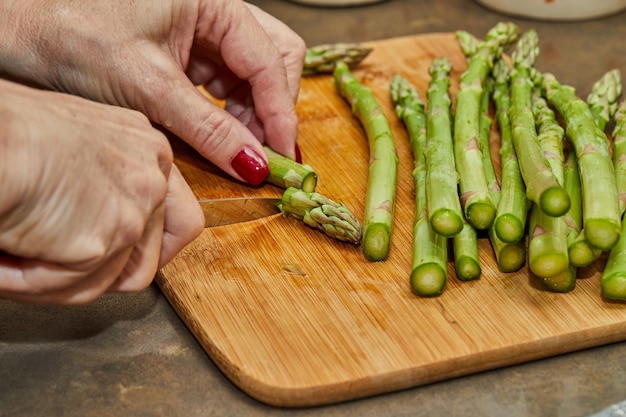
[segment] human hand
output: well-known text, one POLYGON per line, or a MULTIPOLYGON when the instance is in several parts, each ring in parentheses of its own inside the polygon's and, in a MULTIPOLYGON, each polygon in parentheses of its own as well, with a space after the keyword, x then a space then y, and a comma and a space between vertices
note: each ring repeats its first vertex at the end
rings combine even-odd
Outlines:
POLYGON ((304 42, 286 26, 256 7, 237 0, 147 0, 143 1, 95 0, 84 2, 65 0, 0 0, 0 25, 7 41, 0 55, 0 70, 17 78, 40 84, 46 87, 137 110, 192 145, 202 155, 232 176, 256 185, 264 180, 268 172, 262 143, 291 158, 296 158, 297 121, 295 107, 305 49, 304 42), (203 84, 214 97, 225 102, 225 110, 210 101, 196 87, 203 84), (19 20, 20 25, 10 24, 19 20))
POLYGON ((176 253, 200 233, 203 226, 203 215, 193 194, 172 162, 173 156, 167 139, 140 113, 59 93, 38 90, 0 80, 0 112, 3 116, 3 129, 0 133, 0 176, 2 188, 0 203, 0 297, 24 302, 52 304, 77 304, 89 302, 106 291, 138 291, 149 285, 158 269, 174 257, 176 253))

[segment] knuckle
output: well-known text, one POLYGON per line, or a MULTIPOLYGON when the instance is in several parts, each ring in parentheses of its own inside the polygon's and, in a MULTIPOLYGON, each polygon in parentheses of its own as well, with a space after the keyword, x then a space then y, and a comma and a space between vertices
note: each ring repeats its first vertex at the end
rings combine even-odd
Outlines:
POLYGON ((212 160, 228 146, 229 140, 232 136, 234 127, 232 122, 218 114, 218 112, 211 112, 198 124, 198 128, 192 133, 194 146, 200 153, 210 160, 212 160))

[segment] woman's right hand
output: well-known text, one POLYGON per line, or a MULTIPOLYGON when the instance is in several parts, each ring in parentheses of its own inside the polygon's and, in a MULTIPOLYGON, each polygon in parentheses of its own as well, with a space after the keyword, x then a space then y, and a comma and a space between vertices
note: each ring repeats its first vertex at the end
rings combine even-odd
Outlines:
POLYGON ((0 297, 23 302, 54 304, 78 304, 92 301, 106 291, 138 291, 149 285, 158 269, 202 231, 203 215, 192 192, 173 163, 172 151, 164 135, 152 127, 147 118, 135 111, 98 103, 59 93, 39 90, 0 80, 0 111, 4 127, 0 135, 0 185, 3 194, 0 203, 0 297))

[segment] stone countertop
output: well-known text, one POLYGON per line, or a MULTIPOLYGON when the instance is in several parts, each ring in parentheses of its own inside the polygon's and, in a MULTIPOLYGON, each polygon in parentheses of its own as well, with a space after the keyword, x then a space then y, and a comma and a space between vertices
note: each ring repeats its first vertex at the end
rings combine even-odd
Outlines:
MULTIPOLYGON (((458 416, 586 416, 626 398, 626 342, 614 344, 360 400, 316 408, 289 410, 267 406, 247 396, 225 378, 204 352, 155 286, 140 293, 128 295, 106 295, 90 305, 69 308, 32 306, 0 301, 0 417, 77 416, 316 416, 458 416)), ((252 0, 259 6, 281 19, 301 35, 309 45, 340 41, 364 41, 429 32, 447 32, 463 29, 480 36, 498 21, 512 19, 524 29, 535 28, 540 36, 542 53, 537 65, 544 71, 551 71, 563 82, 575 87, 585 97, 593 82, 609 69, 618 67, 626 75, 626 13, 592 21, 561 23, 515 19, 496 14, 469 0, 390 0, 374 5, 350 8, 319 8, 276 0, 252 0)))

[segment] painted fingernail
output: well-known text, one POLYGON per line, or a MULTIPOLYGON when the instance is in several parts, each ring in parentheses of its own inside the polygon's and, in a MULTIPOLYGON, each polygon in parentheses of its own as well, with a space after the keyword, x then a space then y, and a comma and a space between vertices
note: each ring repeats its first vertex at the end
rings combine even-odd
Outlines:
POLYGON ((264 159, 252 149, 248 147, 245 147, 239 151, 232 160, 231 163, 232 168, 247 182, 253 185, 259 185, 265 180, 269 173, 269 169, 264 159))
POLYGON ((298 145, 296 143, 295 148, 295 161, 299 163, 302 163, 302 158, 300 149, 298 145))

